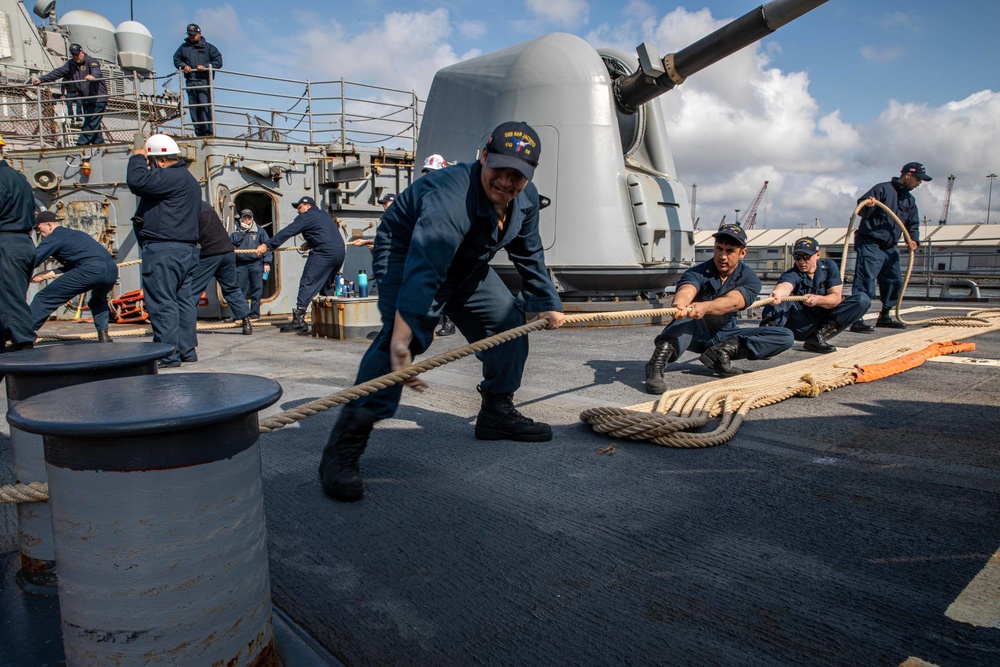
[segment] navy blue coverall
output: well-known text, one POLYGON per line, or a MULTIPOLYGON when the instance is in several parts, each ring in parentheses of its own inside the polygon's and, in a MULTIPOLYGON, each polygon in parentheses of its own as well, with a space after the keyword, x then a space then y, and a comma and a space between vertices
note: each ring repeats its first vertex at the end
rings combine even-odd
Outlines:
MULTIPOLYGON (((856 260, 853 291, 865 293, 874 301, 876 295, 875 286, 877 281, 883 311, 888 311, 896 306, 901 296, 902 282, 899 254, 896 247, 902 235, 899 225, 879 206, 864 207, 859 214, 861 220, 854 238, 856 260)), ((893 211, 905 226, 912 240, 919 243, 919 217, 916 202, 909 189, 902 184, 896 176, 891 181, 877 184, 859 199, 858 204, 873 196, 893 211)))
MULTIPOLYGON (((870 306, 871 298, 863 292, 857 292, 847 297, 843 297, 840 303, 831 309, 818 306, 808 306, 801 302, 783 302, 777 305, 768 305, 763 309, 761 327, 770 325, 784 327, 792 331, 796 340, 806 340, 828 322, 834 321, 839 329, 845 328, 863 316, 870 306)), ((793 268, 779 276, 778 284, 788 283, 793 286, 790 296, 804 296, 812 294, 826 296, 832 288, 843 284, 836 262, 829 259, 822 258, 817 261, 816 271, 811 279, 807 273, 793 268)))
MULTIPOLYGON (((538 226, 538 192, 531 182, 512 202, 511 213, 503 231, 499 229, 496 214, 481 185, 481 165, 477 162, 460 164, 426 174, 404 191, 382 217, 376 233, 372 267, 379 286, 378 306, 384 325, 362 359, 356 382, 363 382, 392 371, 389 350, 395 315, 399 313, 412 330, 411 352, 415 356, 429 348, 441 312, 447 313, 468 341, 476 341, 525 323, 525 312, 562 311, 562 304, 547 272, 538 226), (516 299, 488 263, 503 248, 522 278, 522 292, 516 299)), ((528 338, 523 336, 477 354, 483 365, 482 392, 495 394, 512 394, 519 388, 528 352, 528 338)), ((362 406, 384 419, 393 416, 401 397, 402 383, 345 404, 338 421, 346 420, 362 406)))
POLYGON ((107 249, 85 232, 57 226, 40 242, 35 252, 34 267, 39 266, 51 256, 63 265, 63 273, 36 294, 31 303, 31 313, 35 330, 41 327, 46 320, 57 308, 76 296, 91 291, 88 303, 96 330, 107 331, 109 327, 109 309, 107 295, 113 289, 118 277, 117 265, 107 249))
POLYGON ((193 69, 184 75, 191 118, 196 136, 212 136, 214 132, 212 121, 213 116, 212 112, 209 69, 197 70, 199 65, 216 70, 223 68, 223 59, 220 51, 202 37, 196 43, 187 38, 178 48, 173 57, 174 68, 180 69, 187 65, 193 69))
MULTIPOLYGON (((670 343, 674 350, 674 356, 668 362, 674 361, 688 349, 700 353, 736 335, 744 342, 750 360, 756 360, 774 356, 790 348, 795 341, 790 330, 779 327, 741 329, 737 323, 735 311, 719 315, 707 315, 702 319, 683 318, 669 323, 655 339, 657 345, 665 341, 670 343)), ((742 261, 724 283, 713 260, 709 260, 684 272, 677 286, 692 285, 697 289, 697 294, 691 303, 711 301, 735 290, 741 293, 747 306, 756 301, 762 286, 758 276, 742 261)))
POLYGON ((68 60, 60 67, 38 77, 41 82, 51 82, 62 78, 68 83, 63 87, 78 98, 77 103, 82 106, 84 118, 77 145, 100 144, 105 143, 101 128, 102 117, 107 103, 107 90, 99 61, 86 56, 82 63, 78 63, 72 58, 68 60), (94 75, 95 81, 85 80, 87 75, 94 75))
POLYGON ((31 313, 26 300, 26 296, 34 265, 35 247, 30 237, 34 215, 34 195, 26 177, 12 168, 5 160, 0 160, 0 351, 3 351, 4 342, 9 339, 16 344, 34 342, 36 338, 35 331, 31 324, 31 313))
MULTIPOLYGON (((190 297, 195 310, 200 299, 212 278, 215 278, 235 319, 241 320, 248 316, 249 312, 244 293, 239 287, 236 277, 236 253, 223 222, 213 208, 208 204, 203 202, 199 218, 199 228, 200 258, 192 276, 190 297)), ((182 349, 193 349, 197 347, 196 329, 181 331, 182 349)))
POLYGON ((146 157, 133 154, 127 165, 127 183, 130 191, 140 198, 134 221, 134 229, 142 251, 141 277, 145 304, 153 330, 153 341, 175 345, 175 352, 160 361, 167 363, 196 360, 195 350, 187 345, 196 326, 196 309, 191 299, 193 275, 199 261, 199 217, 201 205, 201 188, 182 159, 165 169, 147 167, 146 157), (182 344, 182 330, 186 332, 182 344))
POLYGON ((295 308, 305 311, 313 298, 328 284, 343 265, 346 253, 344 240, 335 222, 329 214, 315 206, 311 206, 307 211, 296 216, 292 223, 282 229, 264 244, 272 251, 297 234, 301 234, 311 249, 301 276, 295 308))
MULTIPOLYGON (((250 300, 249 313, 251 318, 260 318, 260 306, 263 289, 263 268, 265 264, 270 265, 273 260, 273 252, 265 252, 261 257, 248 253, 236 253, 236 280, 241 289, 250 300)), ((241 228, 230 234, 230 239, 236 250, 254 250, 262 243, 266 245, 270 238, 266 231, 255 224, 252 228, 245 230, 241 228)))

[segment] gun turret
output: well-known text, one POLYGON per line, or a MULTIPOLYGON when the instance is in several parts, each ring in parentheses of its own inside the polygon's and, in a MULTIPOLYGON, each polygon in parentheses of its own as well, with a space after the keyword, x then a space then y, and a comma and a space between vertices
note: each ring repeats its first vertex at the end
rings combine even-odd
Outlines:
POLYGON ((628 114, 634 113, 645 103, 679 85, 689 76, 751 44, 827 1, 825 0, 772 0, 728 24, 684 49, 660 59, 652 46, 645 43, 638 48, 640 68, 631 75, 617 77, 612 84, 616 105, 621 112, 628 114))
MULTIPOLYGON (((446 67, 436 74, 425 107, 418 140, 417 162, 433 152, 465 160, 480 158, 478 151, 496 124, 513 119, 529 122, 539 134, 543 156, 532 182, 552 203, 538 212, 538 224, 547 266, 564 300, 645 295, 662 292, 696 261, 692 218, 685 188, 679 181, 667 132, 665 115, 659 104, 645 104, 689 75, 727 56, 817 6, 826 0, 773 0, 677 53, 661 60, 647 44, 639 48, 638 59, 610 48, 597 50, 578 36, 560 33, 546 35, 446 67)), ((498 257, 492 265, 512 289, 518 289, 518 274, 509 260, 498 257)))

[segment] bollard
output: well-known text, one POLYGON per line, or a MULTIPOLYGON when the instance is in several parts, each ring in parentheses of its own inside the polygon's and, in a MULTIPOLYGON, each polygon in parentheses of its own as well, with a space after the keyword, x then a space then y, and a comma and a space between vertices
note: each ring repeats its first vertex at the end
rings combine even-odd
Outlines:
MULTIPOLYGON (((171 354, 173 346, 160 343, 116 343, 112 345, 84 344, 47 346, 0 355, 0 374, 6 374, 6 390, 9 409, 24 400, 48 391, 103 379, 157 374, 157 360, 171 354)), ((56 594, 56 564, 54 556, 50 506, 45 502, 17 504, 21 568, 16 578, 23 591, 40 594, 56 594)), ((22 483, 47 482, 42 437, 11 426, 11 442, 16 480, 22 483)))
POLYGON ((270 379, 234 374, 185 373, 114 379, 52 391, 20 402, 7 414, 12 426, 43 435, 52 511, 64 650, 68 666, 143 665, 251 665, 259 667, 279 664, 274 645, 267 560, 257 411, 279 400, 282 388, 270 379))

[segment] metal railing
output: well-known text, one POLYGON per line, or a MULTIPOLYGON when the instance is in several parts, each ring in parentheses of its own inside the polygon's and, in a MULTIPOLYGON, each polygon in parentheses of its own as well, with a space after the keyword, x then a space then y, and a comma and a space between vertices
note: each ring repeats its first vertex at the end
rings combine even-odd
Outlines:
MULTIPOLYGON (((414 92, 353 82, 342 78, 328 81, 297 80, 224 70, 209 71, 213 74, 207 80, 209 103, 191 103, 188 93, 192 87, 180 70, 163 77, 140 78, 136 73, 106 76, 105 81, 109 92, 100 127, 95 130, 106 142, 131 141, 135 132, 147 136, 157 131, 184 138, 195 134, 191 110, 209 107, 214 137, 298 143, 378 146, 415 151, 423 101, 414 92), (162 85, 163 93, 154 92, 162 85)), ((98 100, 102 96, 66 97, 59 93, 68 82, 29 83, 39 72, 5 65, 6 83, 0 83, 0 132, 18 148, 39 148, 76 145, 80 131, 75 105, 98 100), (16 79, 27 83, 10 83, 16 79)))
POLYGON ((23 78, 14 66, 5 66, 8 82, 0 84, 0 132, 13 147, 26 148, 43 148, 77 145, 88 106, 92 105, 101 122, 92 131, 105 142, 124 141, 131 142, 135 133, 150 134, 161 124, 178 115, 179 109, 176 99, 169 94, 158 95, 142 92, 144 81, 134 74, 121 74, 104 80, 109 91, 127 91, 105 95, 81 96, 62 92, 70 86, 68 82, 61 80, 36 84, 29 82, 39 73, 25 70, 23 78), (27 83, 9 83, 12 73, 27 83))

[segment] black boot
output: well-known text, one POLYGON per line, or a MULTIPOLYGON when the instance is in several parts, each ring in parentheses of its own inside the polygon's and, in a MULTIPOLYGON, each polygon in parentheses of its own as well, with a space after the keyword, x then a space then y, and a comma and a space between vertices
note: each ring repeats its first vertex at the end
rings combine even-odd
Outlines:
POLYGON ((17 351, 27 349, 33 349, 34 346, 32 340, 27 342, 17 342, 13 343, 13 347, 14 351, 17 351))
POLYGON ((377 420, 375 413, 363 408, 343 414, 334 427, 323 453, 319 469, 324 491, 333 498, 345 502, 359 501, 364 495, 364 483, 360 475, 359 460, 365 449, 370 435, 377 420))
POLYGON ((97 341, 101 343, 109 343, 113 342, 107 330, 97 330, 97 341))
POLYGON ((654 352, 650 359, 645 366, 645 392, 658 395, 664 393, 667 389, 665 381, 664 371, 667 364, 676 358, 675 351, 670 342, 665 341, 656 345, 654 352))
POLYGON ((835 352, 837 348, 827 342, 829 338, 833 337, 841 330, 835 321, 830 321, 823 325, 804 341, 803 346, 804 350, 823 354, 835 352))
POLYGON ((548 424, 537 422, 521 414, 513 405, 513 394, 493 394, 483 391, 477 387, 482 396, 482 406, 477 418, 475 433, 476 439, 487 440, 512 440, 524 442, 545 442, 552 440, 552 430, 548 424))
POLYGON ((748 359, 748 353, 742 339, 737 336, 733 336, 710 348, 701 355, 699 361, 723 377, 729 377, 742 374, 743 370, 737 367, 732 366, 730 362, 736 359, 748 359))
POLYGON ((863 318, 854 322, 850 327, 850 331, 856 333, 874 333, 874 328, 872 325, 865 323, 863 318))
POLYGON ((304 320, 305 310, 297 308, 293 310, 293 321, 279 328, 279 332, 299 332, 308 331, 308 325, 305 324, 304 320))
POLYGON ((884 309, 880 313, 876 321, 875 326, 877 327, 897 329, 902 329, 906 328, 906 324, 894 318, 891 313, 891 309, 884 309))
POLYGON ((453 322, 445 315, 439 329, 435 331, 435 335, 440 337, 449 336, 455 334, 456 328, 453 322))
POLYGON ((251 320, 249 316, 242 318, 242 329, 241 334, 247 336, 252 335, 252 327, 251 320))

